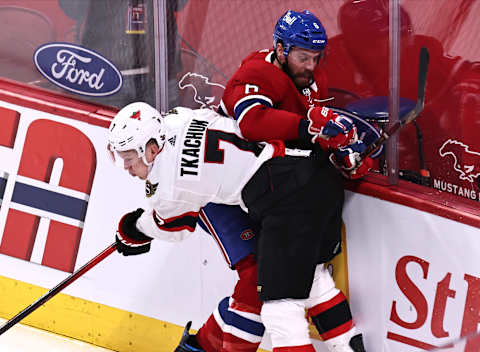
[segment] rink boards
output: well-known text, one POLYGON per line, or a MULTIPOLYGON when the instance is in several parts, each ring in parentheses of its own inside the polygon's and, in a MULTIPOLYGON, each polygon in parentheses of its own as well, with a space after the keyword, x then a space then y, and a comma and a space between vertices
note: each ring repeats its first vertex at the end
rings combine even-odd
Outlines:
MULTIPOLYGON (((0 316, 9 318, 28 305, 111 244, 119 218, 125 213, 145 205, 144 182, 132 180, 127 173, 117 168, 110 162, 106 147, 107 126, 114 111, 107 111, 95 106, 37 91, 32 92, 12 82, 0 82, 0 113, 5 124, 0 133, 0 198, 2 202, 0 210, 0 316)), ((29 324, 114 349, 135 351, 172 350, 178 342, 186 322, 193 319, 193 328, 198 329, 210 314, 220 299, 230 294, 236 280, 235 273, 228 268, 213 241, 202 232, 179 244, 164 243, 154 240, 150 254, 134 257, 124 257, 115 252, 64 290, 65 296, 54 298, 28 318, 29 324)))
MULTIPOLYGON (((10 318, 111 244, 118 219, 125 213, 144 205, 144 183, 136 181, 110 163, 105 147, 108 122, 115 111, 0 80, 0 112, 3 127, 0 133, 0 277, 0 317, 10 318)), ((346 243, 344 252, 333 265, 334 278, 349 296, 355 321, 364 333, 368 351, 419 351, 442 344, 476 330, 480 314, 480 270, 476 262, 476 253, 480 252, 479 216, 445 206, 432 205, 429 200, 413 201, 383 186, 371 187, 367 184, 358 190, 347 192, 344 215, 346 243)), ((185 322, 192 319, 195 330, 208 317, 220 299, 230 294, 237 276, 228 268, 214 242, 199 229, 189 238, 178 245, 154 241, 150 253, 135 257, 125 257, 114 253, 83 276, 27 319, 28 324, 110 348, 125 351, 174 350, 185 322)), ((268 338, 261 346, 269 350, 268 338)))

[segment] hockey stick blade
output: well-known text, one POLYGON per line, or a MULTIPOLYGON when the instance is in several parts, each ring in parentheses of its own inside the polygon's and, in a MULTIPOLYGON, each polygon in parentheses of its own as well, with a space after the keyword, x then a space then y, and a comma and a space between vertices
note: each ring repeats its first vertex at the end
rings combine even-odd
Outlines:
POLYGON ((415 107, 403 118, 395 122, 393 126, 386 131, 382 131, 380 137, 367 147, 365 151, 361 153, 359 159, 363 160, 372 154, 394 134, 404 126, 415 120, 424 108, 426 83, 429 63, 429 53, 427 47, 422 47, 420 51, 419 58, 418 78, 417 99, 415 107))
POLYGON ((0 327, 0 335, 1 335, 45 303, 50 299, 85 273, 116 250, 116 243, 113 243, 99 254, 73 273, 44 295, 6 322, 0 327))

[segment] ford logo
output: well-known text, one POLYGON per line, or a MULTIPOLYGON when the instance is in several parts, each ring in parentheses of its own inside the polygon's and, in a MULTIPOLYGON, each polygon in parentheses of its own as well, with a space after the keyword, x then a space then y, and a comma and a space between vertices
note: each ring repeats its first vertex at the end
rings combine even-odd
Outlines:
POLYGON ((48 43, 37 48, 34 54, 34 61, 35 65, 41 74, 54 84, 67 90, 78 94, 90 96, 106 96, 111 95, 119 91, 122 87, 123 81, 121 74, 117 68, 108 60, 97 53, 84 47, 69 43, 58 43, 48 43))

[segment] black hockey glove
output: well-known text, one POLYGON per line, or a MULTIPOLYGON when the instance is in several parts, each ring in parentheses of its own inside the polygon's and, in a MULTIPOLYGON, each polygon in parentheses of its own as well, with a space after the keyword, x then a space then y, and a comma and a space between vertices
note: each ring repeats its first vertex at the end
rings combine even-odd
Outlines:
POLYGON ((137 221, 144 211, 143 209, 139 208, 136 211, 125 214, 120 220, 116 236, 117 251, 125 256, 145 253, 150 250, 152 238, 146 235, 137 229, 136 224, 137 221))

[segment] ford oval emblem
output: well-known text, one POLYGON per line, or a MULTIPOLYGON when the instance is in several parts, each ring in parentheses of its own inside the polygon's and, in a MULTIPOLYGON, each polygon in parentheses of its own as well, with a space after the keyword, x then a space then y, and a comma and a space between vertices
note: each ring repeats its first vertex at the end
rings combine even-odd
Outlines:
POLYGON ((117 92, 121 89, 123 82, 122 76, 119 70, 108 60, 97 53, 84 47, 75 44, 55 42, 57 43, 47 43, 37 48, 34 54, 34 61, 35 65, 41 74, 54 84, 67 90, 78 94, 97 97, 111 95, 117 92))

